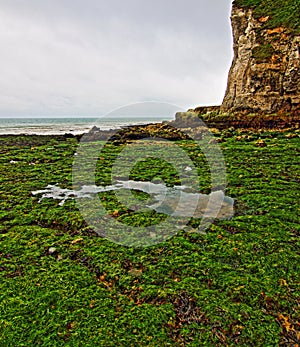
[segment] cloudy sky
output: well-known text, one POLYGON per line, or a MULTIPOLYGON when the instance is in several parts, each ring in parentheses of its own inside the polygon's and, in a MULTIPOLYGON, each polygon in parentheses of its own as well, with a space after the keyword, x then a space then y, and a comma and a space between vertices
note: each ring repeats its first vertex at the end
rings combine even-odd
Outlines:
POLYGON ((225 91, 227 75, 232 59, 232 43, 230 21, 230 0, 99 0, 0 0, 0 116, 98 116, 123 105, 136 102, 151 101, 165 102, 178 105, 186 109, 197 106, 219 104, 222 100, 225 91))

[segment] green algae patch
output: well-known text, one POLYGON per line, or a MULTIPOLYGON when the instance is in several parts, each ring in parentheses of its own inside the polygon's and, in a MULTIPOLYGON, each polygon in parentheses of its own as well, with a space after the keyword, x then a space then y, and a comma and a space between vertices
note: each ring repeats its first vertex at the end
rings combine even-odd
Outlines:
POLYGON ((256 59, 257 62, 263 62, 267 61, 271 58, 275 51, 271 44, 266 44, 255 47, 252 51, 252 57, 256 59))
MULTIPOLYGON (((232 129, 215 132, 226 162, 227 182, 226 195, 235 198, 235 215, 230 220, 217 220, 203 233, 179 231, 171 239, 150 247, 137 249, 113 243, 95 233, 83 219, 74 200, 67 200, 61 207, 58 200, 38 198, 31 193, 53 184, 65 189, 72 189, 72 166, 78 143, 76 138, 21 136, 0 136, 1 150, 0 168, 1 172, 0 275, 0 346, 7 346, 210 346, 274 346, 297 343, 299 339, 299 318, 297 314, 300 300, 299 279, 299 180, 299 131, 294 129, 286 131, 232 129)), ((179 177, 169 164, 149 157, 133 167, 130 179, 145 181, 161 178, 170 186, 178 184, 179 177)), ((197 167, 200 192, 209 193, 211 187, 210 176, 203 153, 189 139, 175 142, 186 151, 197 167)), ((126 144, 107 143, 97 162, 96 181, 100 184, 109 184, 114 160, 126 144)), ((130 216, 111 191, 100 195, 111 213, 121 220, 130 221, 130 216)), ((134 217, 135 223, 160 222, 161 215, 136 213, 134 217)), ((136 193, 134 197, 144 201, 148 199, 148 194, 136 193)), ((196 229, 199 219, 195 218, 189 222, 196 229)))
POLYGON ((255 17, 265 17, 269 16, 270 18, 266 23, 266 27, 271 28, 282 26, 289 28, 296 34, 300 34, 300 4, 298 0, 239 0, 235 0, 235 5, 242 7, 249 7, 253 9, 255 17))

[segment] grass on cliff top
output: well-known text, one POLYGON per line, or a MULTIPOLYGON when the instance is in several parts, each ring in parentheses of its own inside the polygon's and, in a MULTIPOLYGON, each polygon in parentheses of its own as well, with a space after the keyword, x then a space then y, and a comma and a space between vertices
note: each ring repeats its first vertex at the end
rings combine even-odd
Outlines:
POLYGON ((250 7, 254 9, 254 13, 255 17, 260 17, 270 15, 270 20, 266 23, 267 27, 271 27, 284 26, 292 29, 295 33, 300 34, 300 0, 235 0, 235 5, 242 7, 250 7))
MULTIPOLYGON (((85 224, 73 200, 69 200, 62 207, 53 199, 40 200, 30 192, 56 183, 63 188, 72 187, 72 161, 78 145, 75 139, 59 139, 52 137, 0 137, 0 204, 0 346, 91 346, 125 346, 195 346, 296 346, 300 338, 299 306, 300 302, 299 277, 299 160, 299 131, 240 132, 227 130, 218 135, 226 163, 228 184, 226 194, 236 199, 236 213, 231 220, 214 222, 205 234, 180 232, 170 239, 155 246, 139 249, 120 246, 94 234, 85 224)), ((132 174, 136 180, 148 180, 158 175, 170 184, 177 183, 178 178, 169 165, 153 161, 150 166, 134 167, 132 174)), ((97 180, 109 183, 111 166, 123 145, 107 144, 98 163, 97 180)), ((199 148, 189 141, 181 141, 176 144, 186 151, 202 173, 198 176, 203 191, 209 188, 209 171, 202 170, 203 156, 199 148)), ((109 193, 106 197, 107 209, 115 210, 115 199, 109 193)), ((144 217, 142 212, 135 222, 143 222, 144 217)))

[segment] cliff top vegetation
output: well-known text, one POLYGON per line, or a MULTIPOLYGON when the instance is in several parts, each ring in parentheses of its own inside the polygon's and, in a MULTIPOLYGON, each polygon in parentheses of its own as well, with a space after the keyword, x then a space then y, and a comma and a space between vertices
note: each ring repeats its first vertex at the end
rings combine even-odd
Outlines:
POLYGON ((300 34, 300 0, 235 0, 234 2, 235 6, 252 8, 254 11, 254 16, 258 18, 265 16, 270 16, 270 20, 264 24, 268 27, 272 27, 283 26, 290 28, 296 34, 300 34))

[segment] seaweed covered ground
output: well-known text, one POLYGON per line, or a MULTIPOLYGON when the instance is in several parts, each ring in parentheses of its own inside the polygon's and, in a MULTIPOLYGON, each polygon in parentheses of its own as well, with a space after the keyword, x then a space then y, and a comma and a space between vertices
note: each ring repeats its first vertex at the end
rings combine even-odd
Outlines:
MULTIPOLYGON (((176 235, 159 244, 144 248, 127 247, 111 242, 95 233, 83 219, 74 200, 68 200, 62 205, 55 199, 40 199, 31 192, 56 184, 62 188, 72 188, 72 166, 78 143, 77 137, 31 136, 0 136, 1 151, 0 274, 0 346, 222 346, 296 346, 300 343, 299 236, 299 130, 265 130, 257 131, 229 129, 215 132, 226 162, 227 180, 226 195, 235 198, 235 216, 229 220, 217 220, 203 233, 179 231, 176 235)), ((173 167, 163 161, 149 158, 136 164, 131 173, 132 180, 151 181, 158 176, 169 185, 178 184, 179 177, 173 167)), ((126 143, 110 143, 104 146, 97 163, 97 183, 108 184, 114 160, 126 143)), ((175 141, 193 160, 199 171, 199 181, 202 192, 208 193, 210 189, 210 174, 200 149, 190 140, 175 141)), ((109 213, 120 220, 133 217, 131 213, 121 207, 112 191, 101 196, 109 213)), ((160 214, 148 215, 134 213, 134 220, 138 225, 161 218, 160 214)), ((196 218, 189 221, 195 228, 200 223, 196 218)), ((139 199, 148 198, 140 194, 139 199)))

